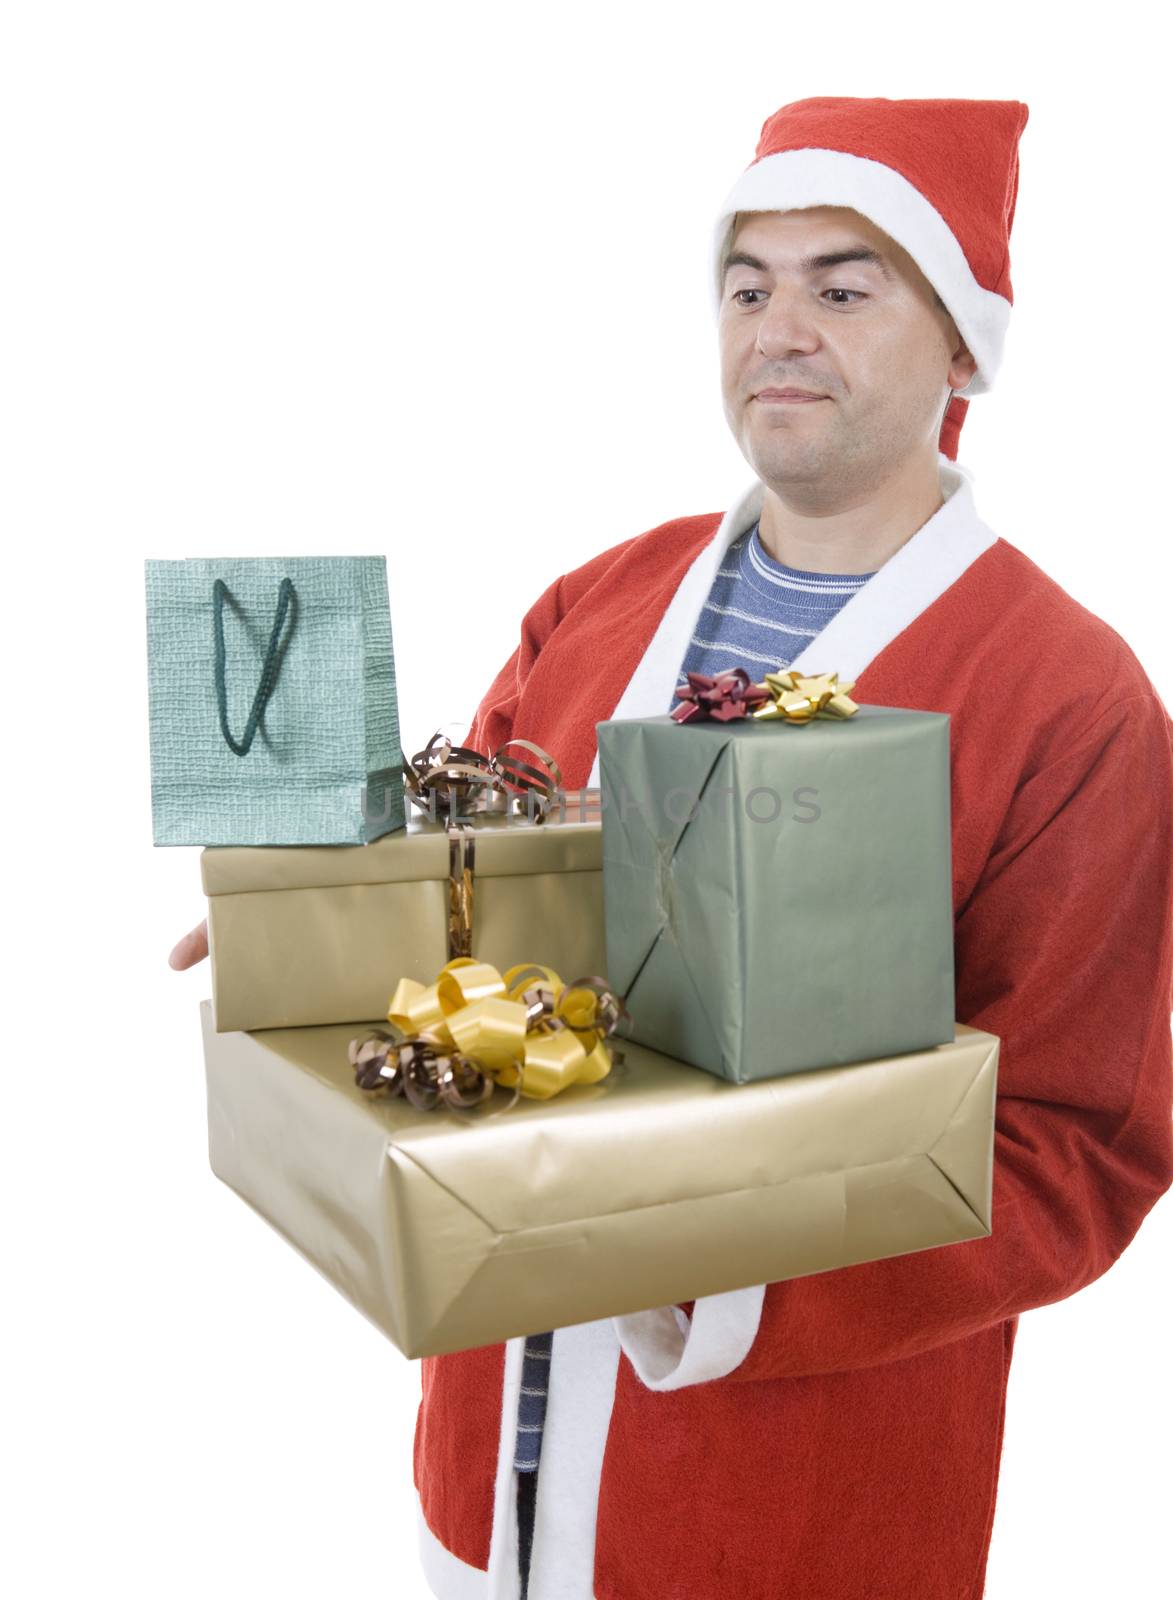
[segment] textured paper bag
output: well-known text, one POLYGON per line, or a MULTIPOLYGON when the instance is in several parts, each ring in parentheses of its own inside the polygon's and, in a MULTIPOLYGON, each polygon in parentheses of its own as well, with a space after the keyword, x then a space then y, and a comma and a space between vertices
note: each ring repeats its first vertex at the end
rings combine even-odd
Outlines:
POLYGON ((329 557, 150 560, 145 563, 153 827, 155 845, 338 844, 367 841, 404 824, 404 802, 395 677, 385 557, 329 557))

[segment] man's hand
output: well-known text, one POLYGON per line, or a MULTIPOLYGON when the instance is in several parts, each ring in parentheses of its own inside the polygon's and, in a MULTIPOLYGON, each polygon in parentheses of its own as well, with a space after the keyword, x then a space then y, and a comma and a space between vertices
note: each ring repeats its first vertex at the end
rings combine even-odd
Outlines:
POLYGON ((185 970, 195 965, 208 956, 208 927, 206 919, 182 937, 170 952, 169 965, 176 970, 185 970))

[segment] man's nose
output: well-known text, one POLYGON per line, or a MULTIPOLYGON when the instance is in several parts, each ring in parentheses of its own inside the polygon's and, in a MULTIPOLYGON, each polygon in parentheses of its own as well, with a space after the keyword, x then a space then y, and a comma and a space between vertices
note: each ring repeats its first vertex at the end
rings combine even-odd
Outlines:
POLYGON ((776 286, 771 294, 768 304, 758 320, 756 340, 758 350, 764 357, 777 358, 793 351, 809 352, 818 347, 818 335, 808 298, 802 290, 787 290, 776 286))

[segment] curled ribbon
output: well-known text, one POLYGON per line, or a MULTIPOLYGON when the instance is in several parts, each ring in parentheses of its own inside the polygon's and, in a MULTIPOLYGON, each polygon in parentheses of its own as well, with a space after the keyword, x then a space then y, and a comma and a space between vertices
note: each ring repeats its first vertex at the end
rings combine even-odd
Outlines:
POLYGON ((379 1029, 350 1043, 348 1056, 361 1089, 401 1094, 420 1109, 432 1109, 439 1101, 458 1111, 482 1103, 498 1083, 515 1091, 506 1110, 521 1096, 547 1100, 573 1083, 594 1083, 607 1076, 623 1055, 605 1042, 627 1012, 604 978, 587 976, 566 985, 552 968, 525 962, 500 973, 493 965, 466 957, 450 959, 430 986, 403 977, 391 998, 387 1014, 394 1033, 379 1029))
POLYGON ((449 958, 471 956, 472 949, 475 861, 475 830, 467 825, 448 823, 449 858, 447 940, 447 954, 449 958))
POLYGON ((762 687, 766 689, 771 699, 753 711, 751 716, 760 720, 782 720, 799 725, 819 718, 830 719, 844 719, 853 715, 859 708, 847 693, 855 686, 853 681, 839 683, 836 672, 806 676, 788 670, 766 674, 762 687))
POLYGON ((461 817, 485 813, 507 813, 524 811, 538 824, 544 820, 561 789, 562 771, 553 757, 540 746, 526 739, 508 739, 488 758, 467 747, 456 746, 438 731, 423 748, 402 764, 408 798, 431 816, 461 817), (546 770, 504 753, 512 746, 523 747, 540 760, 546 770))
POLYGON ((732 668, 713 675, 690 672, 686 673, 687 683, 677 687, 676 694, 681 702, 669 713, 679 724, 701 719, 729 721, 744 717, 770 698, 770 692, 762 685, 752 683, 747 672, 741 668, 732 668))

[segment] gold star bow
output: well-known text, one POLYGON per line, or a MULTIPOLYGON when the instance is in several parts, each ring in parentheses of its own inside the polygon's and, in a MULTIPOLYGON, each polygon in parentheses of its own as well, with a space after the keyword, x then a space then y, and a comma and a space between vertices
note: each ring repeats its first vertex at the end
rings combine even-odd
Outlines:
POLYGON ((855 686, 853 681, 840 683, 835 672, 818 675, 804 675, 787 670, 766 674, 762 685, 769 693, 772 699, 751 713, 754 718, 764 720, 780 720, 800 724, 819 719, 842 719, 853 715, 859 708, 847 693, 855 686))

